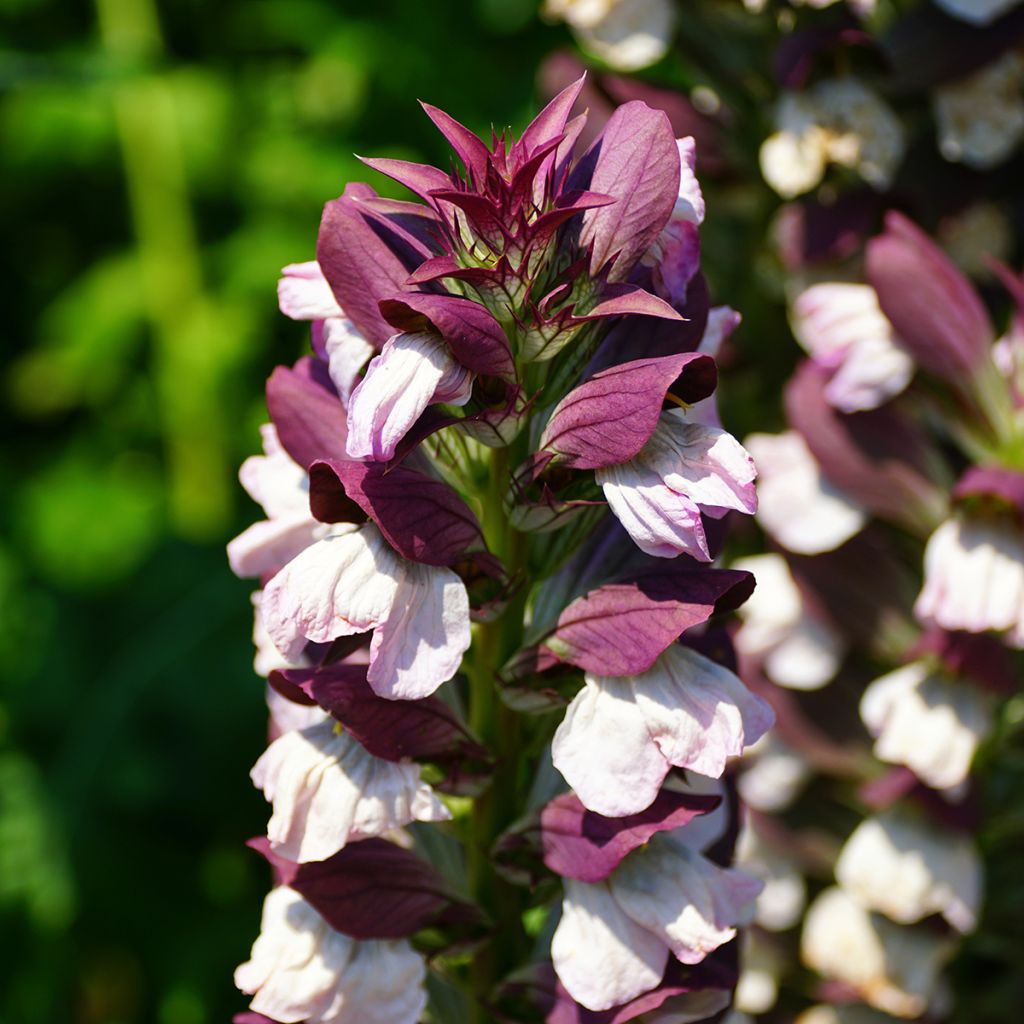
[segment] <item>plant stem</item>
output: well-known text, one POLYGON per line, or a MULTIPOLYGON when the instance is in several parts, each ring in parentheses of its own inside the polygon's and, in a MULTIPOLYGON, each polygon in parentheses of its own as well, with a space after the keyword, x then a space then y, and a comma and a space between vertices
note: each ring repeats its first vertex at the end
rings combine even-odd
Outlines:
MULTIPOLYGON (((468 844, 469 885, 472 896, 489 915, 495 928, 489 943, 476 954, 471 970, 472 996, 471 1024, 482 1024, 489 1019, 485 1003, 499 980, 520 962, 528 946, 522 923, 522 892, 495 872, 491 852, 495 841, 515 817, 521 773, 519 717, 502 702, 497 691, 497 672, 522 642, 526 589, 521 587, 494 621, 477 624, 469 657, 470 725, 496 757, 495 771, 488 789, 475 800, 468 844)), ((493 450, 482 518, 484 534, 490 550, 501 558, 509 576, 517 576, 525 561, 525 536, 509 526, 503 503, 509 480, 510 453, 506 447, 493 450)))

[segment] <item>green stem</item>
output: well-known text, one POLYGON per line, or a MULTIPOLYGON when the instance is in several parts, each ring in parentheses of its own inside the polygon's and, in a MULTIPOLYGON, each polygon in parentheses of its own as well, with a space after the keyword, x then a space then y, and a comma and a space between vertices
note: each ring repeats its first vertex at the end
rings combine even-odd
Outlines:
MULTIPOLYGON (((495 927, 492 939, 475 957, 471 968, 472 1004, 471 1024, 482 1024, 489 1019, 485 1003, 496 984, 522 960, 528 949, 522 922, 523 892, 496 874, 491 853, 495 840, 515 818, 522 771, 520 755, 520 718, 502 702, 497 692, 497 672, 522 643, 526 590, 522 587, 495 620, 477 624, 469 657, 470 699, 470 725, 496 756, 496 768, 489 787, 474 803, 468 847, 468 869, 471 894, 489 915, 495 927)), ((509 575, 516 576, 525 563, 525 536, 509 526, 503 503, 509 479, 510 453, 507 448, 493 450, 488 487, 484 499, 482 525, 489 548, 501 558, 509 575)))

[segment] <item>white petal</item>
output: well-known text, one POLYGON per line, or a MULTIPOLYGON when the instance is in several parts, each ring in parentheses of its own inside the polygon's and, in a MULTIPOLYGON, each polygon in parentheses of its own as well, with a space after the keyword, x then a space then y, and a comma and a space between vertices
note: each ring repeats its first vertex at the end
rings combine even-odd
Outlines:
POLYGON ((269 893, 264 904, 261 932, 252 949, 251 959, 235 971, 235 982, 241 991, 254 996, 250 1005, 252 1009, 284 1024, 296 1024, 301 1021, 321 1021, 323 1013, 333 1001, 335 990, 357 944, 353 940, 329 928, 321 916, 296 891, 280 886, 269 893))
POLYGON ((417 699, 427 696, 455 674, 470 643, 470 624, 468 595, 463 581, 449 569, 405 561, 403 575, 396 592, 389 615, 376 631, 371 644, 371 657, 368 680, 377 694, 392 699, 417 699))
POLYGON ((374 354, 375 348, 358 330, 352 321, 345 317, 332 317, 323 321, 321 327, 323 348, 328 360, 329 376, 339 393, 342 403, 347 405, 359 378, 359 373, 374 354))
POLYGON ((378 836, 417 820, 445 820, 451 815, 421 779, 418 764, 394 763, 374 757, 346 732, 338 730, 332 718, 298 731, 288 732, 273 742, 251 771, 253 780, 275 808, 266 830, 274 851, 288 859, 300 863, 325 860, 352 841, 378 836))
POLYGON ((280 311, 293 320, 314 320, 342 316, 342 311, 317 262, 311 261, 305 263, 288 265, 281 270, 283 275, 278 282, 278 294, 280 311))
POLYGON ((636 458, 626 463, 596 470, 595 476, 613 513, 639 548, 647 554, 656 557, 672 558, 679 554, 686 554, 700 561, 711 561, 699 508, 692 500, 666 486, 660 476, 636 458))
POLYGON ((651 669, 632 680, 634 699, 652 738, 668 762, 716 778, 721 775, 729 758, 741 754, 744 748, 755 742, 771 725, 774 714, 765 702, 747 690, 733 673, 692 649, 675 644, 663 653, 651 669))
POLYGON ((757 520, 771 537, 790 551, 801 554, 817 554, 837 548, 861 530, 868 519, 864 511, 822 477, 818 466, 802 437, 793 430, 776 435, 753 434, 743 442, 756 463, 759 475, 757 520))
POLYGON ((423 957, 414 951, 408 940, 394 941, 369 941, 359 942, 349 963, 338 996, 338 1003, 326 1017, 324 1024, 417 1024, 428 1001, 425 988, 426 969, 423 957))
POLYGON ((811 775, 811 770, 806 762, 777 739, 770 731, 752 748, 748 751, 743 763, 744 769, 737 783, 740 795, 745 804, 766 813, 775 813, 791 805, 811 775))
POLYGON ((804 877, 794 862, 764 841, 749 820, 742 828, 736 850, 736 864, 765 884, 757 899, 755 921, 768 931, 783 931, 792 927, 800 920, 807 898, 804 877))
POLYGON ((761 883, 740 871, 720 868, 695 851, 662 835, 657 835, 644 847, 630 854, 617 868, 608 883, 615 900, 632 920, 659 936, 682 963, 698 964, 711 952, 735 936, 736 926, 750 918, 761 883))
POLYGON ((279 650, 290 660, 299 655, 307 640, 326 642, 339 637, 367 631, 378 626, 389 617, 404 570, 404 561, 392 551, 374 525, 357 528, 341 524, 332 528, 332 535, 309 547, 290 562, 269 582, 264 591, 262 614, 267 630, 279 650))
POLYGON ((305 470, 293 461, 281 445, 274 424, 263 424, 260 429, 265 455, 248 457, 239 469, 239 479, 248 494, 262 506, 269 518, 276 518, 304 512, 309 516, 309 496, 308 477, 305 470))
POLYGON ((553 763, 587 808, 603 815, 617 817, 642 811, 653 802, 669 769, 669 764, 652 739, 643 715, 633 700, 632 687, 628 680, 594 678, 588 674, 585 686, 573 700, 555 734, 552 744, 553 763))
POLYGON ((978 854, 967 836, 938 830, 906 811, 890 809, 860 823, 844 845, 836 864, 836 880, 866 907, 880 912, 899 924, 912 924, 932 914, 942 914, 950 924, 964 932, 972 931, 976 924, 981 895, 981 866, 978 854))
POLYGON ((362 380, 352 392, 349 402, 347 452, 352 458, 370 458, 384 462, 393 456, 398 444, 429 404, 436 401, 450 401, 464 394, 464 371, 454 359, 442 338, 434 333, 408 332, 394 335, 385 343, 380 354, 372 359, 362 380))
POLYGON ((633 922, 622 910, 610 893, 607 883, 590 884, 566 878, 561 918, 552 939, 551 954, 556 974, 573 999, 588 1009, 599 1011, 627 1002, 656 987, 662 978, 669 952, 665 944, 649 931, 633 922))
POLYGON ((626 1, 605 6, 605 14, 599 20, 578 24, 576 30, 583 46, 619 71, 635 71, 653 64, 662 58, 668 50, 675 22, 675 12, 669 0, 624 0, 626 1))
POLYGON ((228 562, 233 572, 241 578, 256 578, 275 573, 314 543, 323 532, 323 526, 309 514, 308 510, 254 523, 231 541, 227 547, 228 562))
POLYGON ((699 224, 703 222, 705 214, 705 204, 695 172, 696 160, 696 143, 692 136, 677 139, 681 170, 678 196, 671 218, 699 224))
POLYGON ((922 781, 936 789, 952 789, 963 783, 968 774, 976 749, 992 728, 991 713, 985 696, 969 683, 955 681, 933 672, 922 662, 904 666, 876 680, 867 687, 860 703, 860 714, 869 731, 876 739, 874 753, 882 761, 909 766, 922 781))

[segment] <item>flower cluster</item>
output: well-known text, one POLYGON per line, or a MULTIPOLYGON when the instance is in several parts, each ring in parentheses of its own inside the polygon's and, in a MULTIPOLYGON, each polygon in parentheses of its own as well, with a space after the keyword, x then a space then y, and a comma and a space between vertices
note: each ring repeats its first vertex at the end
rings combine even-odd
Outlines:
POLYGON ((735 978, 734 936, 751 911, 761 883, 729 866, 739 808, 725 768, 768 730, 773 712, 732 672, 728 640, 713 618, 739 607, 754 587, 749 572, 715 568, 727 514, 756 511, 752 457, 717 421, 715 347, 739 319, 730 309, 710 309, 700 267, 699 229, 704 213, 692 138, 675 139, 666 115, 636 101, 618 108, 588 150, 576 146, 586 118, 572 115, 583 81, 557 95, 517 140, 503 134, 486 144, 443 111, 424 105, 460 163, 452 172, 397 160, 364 161, 414 192, 417 202, 384 199, 362 183, 325 205, 314 261, 285 267, 278 295, 285 315, 312 323, 312 354, 271 374, 263 453, 243 465, 241 482, 267 515, 228 546, 233 570, 261 580, 256 605, 257 670, 268 677, 273 739, 251 774, 273 808, 265 836, 251 842, 276 873, 258 941, 235 981, 253 1000, 244 1020, 415 1024, 427 1004, 427 961, 460 1020, 704 1020, 727 1008, 735 978))
MULTIPOLYGON (((1000 696, 1014 692, 1012 652, 1024 647, 1024 477, 1017 466, 1024 408, 1013 370, 1020 349, 1024 288, 1010 269, 997 267, 1017 310, 1000 338, 978 292, 933 241, 906 217, 891 212, 883 232, 866 242, 863 281, 819 281, 795 295, 791 310, 794 333, 808 356, 785 390, 789 431, 747 439, 761 473, 759 523, 777 549, 733 563, 758 575, 757 599, 746 604, 735 640, 747 677, 777 710, 780 732, 772 748, 756 752, 739 788, 754 811, 740 846, 742 862, 781 894, 783 931, 798 923, 806 896, 800 874, 834 873, 834 884, 818 895, 806 912, 800 946, 804 962, 832 984, 822 994, 857 999, 894 1018, 943 1013, 942 971, 963 936, 977 928, 982 901, 983 863, 974 836, 979 826, 974 756, 994 731, 1000 696), (809 852, 800 836, 776 817, 792 806, 812 772, 859 783, 854 800, 862 814, 833 859, 809 852), (793 693, 840 685, 859 687, 859 719, 873 746, 874 762, 850 747, 838 709, 816 722, 810 716, 812 696, 793 693), (857 657, 890 669, 871 680, 857 657), (917 565, 907 563, 907 545, 915 544, 917 565)), ((764 898, 758 909, 760 943, 780 924, 779 904, 764 898)), ((770 999, 745 1001, 748 1012, 765 1012, 775 1000, 774 975, 770 999)))

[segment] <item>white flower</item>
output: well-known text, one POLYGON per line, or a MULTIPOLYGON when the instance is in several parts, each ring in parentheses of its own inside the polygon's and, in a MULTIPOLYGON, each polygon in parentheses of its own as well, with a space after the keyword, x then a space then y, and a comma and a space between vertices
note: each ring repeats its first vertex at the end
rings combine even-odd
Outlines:
POLYGON ((872 1006, 900 1017, 914 1018, 923 1013, 936 992, 941 968, 953 950, 948 940, 928 930, 897 925, 878 915, 873 915, 841 888, 829 888, 817 897, 806 914, 801 942, 801 954, 805 964, 823 975, 849 984, 872 1006))
POLYGON ((717 867, 671 832, 654 836, 646 846, 629 855, 606 882, 591 884, 566 878, 562 915, 552 940, 551 955, 557 974, 571 997, 588 1009, 599 1011, 624 1003, 654 988, 661 980, 670 953, 683 963, 696 964, 736 934, 736 926, 746 920, 761 884, 741 872, 717 867))
POLYGON ((347 402, 361 369, 374 353, 374 347, 358 330, 339 305, 317 261, 285 266, 278 284, 279 309, 288 317, 297 320, 313 321, 314 347, 328 359, 328 372, 343 402, 347 402))
MULTIPOLYGON (((755 921, 768 931, 783 931, 792 927, 799 921, 806 902, 806 887, 803 876, 795 864, 763 840, 752 823, 748 819, 741 830, 736 850, 736 864, 765 884, 757 899, 755 921)), ((751 1012, 765 1012, 751 1008, 751 1012)))
POLYGON ((742 936, 741 970, 735 993, 734 1004, 737 1010, 752 1015, 766 1014, 777 1002, 779 980, 783 967, 778 954, 763 934, 751 929, 742 936))
POLYGON ((788 550, 798 554, 818 554, 839 547, 861 530, 868 520, 865 511, 823 477, 819 467, 802 436, 793 430, 774 435, 753 433, 743 443, 754 459, 759 476, 757 520, 770 536, 788 550))
POLYGON ((927 785, 940 790, 956 789, 965 781, 978 745, 988 735, 992 726, 991 713, 985 696, 969 683, 956 681, 933 670, 924 662, 913 662, 877 679, 867 687, 861 700, 860 715, 875 740, 874 754, 882 761, 906 765, 927 785))
POLYGON ((348 436, 345 449, 350 457, 385 461, 393 457, 398 444, 428 406, 435 403, 466 404, 471 394, 474 376, 454 359, 446 343, 438 334, 426 332, 407 332, 394 335, 386 341, 381 352, 371 360, 363 378, 351 393, 348 409, 348 436))
POLYGON ((891 325, 880 309, 875 291, 868 285, 837 282, 815 284, 802 292, 793 302, 793 329, 798 341, 815 362, 833 372, 825 390, 825 396, 831 405, 843 412, 849 413, 876 408, 906 388, 914 372, 914 361, 899 345, 891 325))
POLYGON ((845 77, 820 82, 803 93, 785 92, 779 99, 775 114, 776 132, 762 143, 760 158, 762 174, 770 186, 784 198, 791 199, 815 187, 821 180, 829 163, 855 168, 867 183, 878 189, 888 188, 902 159, 904 148, 903 129, 897 117, 880 97, 856 78, 845 77))
POLYGON ((1006 634, 1005 639, 1010 646, 1024 648, 1024 536, 1010 521, 957 517, 946 521, 932 534, 926 546, 924 586, 915 604, 915 614, 921 623, 937 625, 945 629, 978 632, 994 631, 1006 634))
POLYGON ((253 946, 250 960, 235 970, 235 983, 242 992, 252 995, 251 1010, 286 1024, 417 1024, 426 1005, 424 960, 407 941, 357 941, 332 929, 315 909, 294 890, 280 886, 269 893, 264 904, 260 935, 253 946))
POLYGON ((712 560, 701 520, 701 513, 720 519, 731 509, 752 514, 757 506, 754 484, 755 470, 751 457, 731 434, 721 429, 687 421, 684 409, 673 409, 661 414, 657 427, 639 454, 626 462, 596 470, 595 477, 615 515, 641 550, 653 556, 670 558, 683 553, 702 561, 712 560))
POLYGON ((299 654, 307 641, 324 642, 373 630, 367 681, 379 695, 394 699, 414 699, 426 696, 454 675, 470 642, 468 593, 459 577, 449 569, 411 562, 396 554, 373 524, 331 526, 329 535, 296 556, 265 587, 261 610, 267 630, 281 653, 290 660, 299 654))
POLYGON ((964 163, 978 170, 989 170, 1006 161, 1024 137, 1024 56, 1012 49, 973 76, 937 88, 934 95, 934 108, 938 129, 940 150, 947 160, 964 163))
POLYGON ((742 624, 734 639, 737 649, 748 658, 761 659, 764 672, 777 684, 794 689, 811 690, 824 686, 836 675, 842 658, 844 645, 841 637, 833 627, 808 609, 785 560, 781 555, 770 553, 737 560, 731 568, 751 572, 757 581, 754 592, 738 611, 742 624))
POLYGON ((309 507, 309 486, 306 471, 291 459, 280 443, 275 427, 271 423, 260 427, 265 455, 248 457, 240 468, 239 478, 247 493, 262 506, 268 518, 252 525, 228 544, 227 551, 232 572, 241 577, 257 577, 275 572, 326 532, 326 527, 314 520, 309 507))
POLYGON ((675 644, 665 651, 648 671, 632 678, 607 678, 586 674, 585 686, 571 703, 553 739, 552 756, 555 765, 588 809, 607 816, 622 816, 642 811, 654 801, 671 766, 680 766, 714 778, 720 777, 729 758, 737 756, 769 728, 774 716, 766 703, 748 691, 732 672, 691 649, 675 644))
POLYGON ((792 804, 812 773, 806 761, 780 741, 773 732, 769 732, 746 752, 742 762, 743 768, 737 784, 740 795, 746 805, 766 813, 773 813, 783 810, 792 804))
POLYGON ((982 886, 982 869, 978 853, 967 836, 937 829, 904 810, 893 808, 861 822, 845 843, 836 865, 836 878, 840 885, 868 909, 878 911, 899 924, 912 924, 932 914, 942 914, 951 925, 962 932, 972 931, 976 925, 982 886))
POLYGON ((544 11, 550 17, 563 19, 572 27, 582 46, 619 71, 635 71, 657 62, 668 51, 675 24, 675 11, 669 0, 546 0, 544 11))
POLYGON ((982 25, 990 23, 1017 5, 1021 0, 933 0, 937 5, 953 17, 977 25, 982 25))
POLYGON ((250 772, 254 783, 274 805, 267 833, 274 851, 289 860, 300 863, 325 860, 353 841, 379 836, 415 821, 437 821, 450 819, 450 813, 420 776, 420 767, 412 762, 395 763, 373 756, 331 718, 297 731, 289 731, 273 742, 250 772))
POLYGON ((833 1006, 819 1005, 808 1008, 797 1017, 794 1024, 892 1024, 897 1018, 882 1013, 870 1007, 858 1004, 843 1004, 833 1006))

